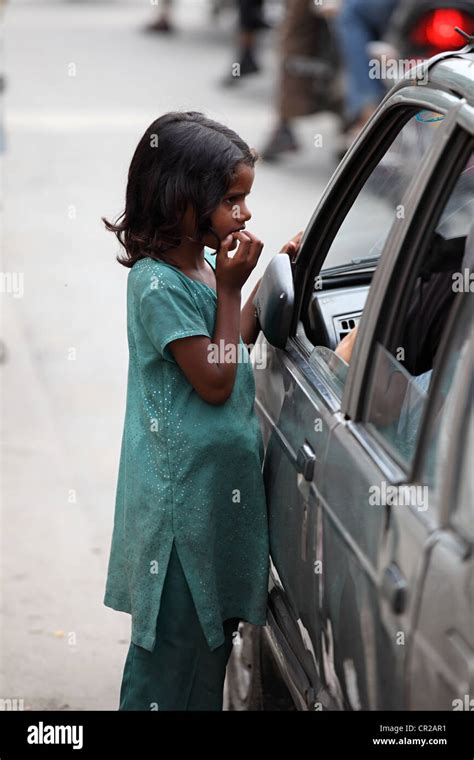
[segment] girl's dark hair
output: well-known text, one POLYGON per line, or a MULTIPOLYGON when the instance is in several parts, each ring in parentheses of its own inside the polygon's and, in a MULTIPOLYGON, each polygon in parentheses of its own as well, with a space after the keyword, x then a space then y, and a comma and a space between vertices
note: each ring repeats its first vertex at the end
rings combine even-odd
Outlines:
POLYGON ((219 246, 219 241, 211 226, 210 216, 220 204, 234 177, 236 165, 243 162, 253 168, 258 156, 232 129, 205 117, 201 112, 170 112, 157 119, 147 128, 134 153, 128 173, 125 211, 112 223, 101 217, 107 229, 114 232, 126 252, 124 257, 117 256, 117 260, 128 268, 143 257, 159 258, 162 253, 179 245, 181 241, 180 227, 188 202, 194 210, 200 239, 207 233, 213 233, 219 246))

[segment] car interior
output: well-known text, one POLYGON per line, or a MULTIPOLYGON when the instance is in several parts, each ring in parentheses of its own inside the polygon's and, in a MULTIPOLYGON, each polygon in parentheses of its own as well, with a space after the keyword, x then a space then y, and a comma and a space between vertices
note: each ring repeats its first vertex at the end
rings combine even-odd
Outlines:
MULTIPOLYGON (((412 460, 431 381, 437 353, 452 311, 457 302, 453 279, 456 273, 462 273, 472 257, 474 205, 474 162, 472 154, 447 202, 423 260, 418 262, 418 271, 405 313, 401 315, 397 348, 391 348, 376 343, 373 372, 377 379, 365 411, 365 424, 377 437, 383 439, 402 466, 409 465, 412 460)), ((317 362, 320 373, 328 375, 331 388, 337 386, 340 398, 347 376, 347 364, 342 360, 335 362, 332 358, 338 344, 358 325, 363 313, 384 240, 379 234, 366 259, 354 259, 349 264, 326 268, 315 278, 307 315, 303 321, 307 337, 315 347, 309 361, 317 362)))
MULTIPOLYGON (((303 325, 307 337, 313 345, 326 347, 334 351, 337 346, 358 324, 363 312, 373 277, 378 263, 384 240, 380 235, 366 258, 353 259, 350 263, 339 266, 324 268, 314 281, 308 312, 303 318, 303 325)), ((458 180, 432 239, 428 254, 421 264, 413 296, 418 298, 423 285, 432 279, 433 290, 443 286, 443 282, 452 283, 451 273, 461 270, 467 244, 469 228, 474 217, 474 156, 471 156, 466 168, 458 180)), ((419 374, 417 367, 409 366, 409 370, 414 375, 419 374)))

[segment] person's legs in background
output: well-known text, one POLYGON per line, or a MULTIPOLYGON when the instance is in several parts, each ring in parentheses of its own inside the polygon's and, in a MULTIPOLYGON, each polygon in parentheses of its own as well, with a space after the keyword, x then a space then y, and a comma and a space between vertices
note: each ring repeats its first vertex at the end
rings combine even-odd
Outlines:
POLYGON ((262 29, 270 27, 264 20, 263 11, 263 0, 238 0, 239 12, 240 19, 239 28, 240 63, 241 75, 259 71, 259 67, 257 63, 255 54, 258 32, 262 29))
POLYGON ((322 35, 327 28, 320 14, 315 14, 307 0, 287 0, 285 14, 279 32, 278 46, 279 66, 279 75, 275 106, 276 124, 265 144, 259 152, 262 158, 267 161, 274 161, 287 154, 300 149, 293 130, 293 124, 296 118, 313 113, 318 110, 311 77, 298 75, 295 71, 291 71, 291 61, 300 60, 310 61, 324 54, 320 43, 322 35))
POLYGON ((335 24, 345 68, 346 84, 346 113, 347 121, 354 124, 353 137, 361 129, 372 114, 385 94, 383 82, 369 77, 369 60, 366 47, 370 42, 381 38, 385 33, 391 16, 399 0, 343 0, 342 8, 335 24))
POLYGON ((259 31, 269 28, 269 24, 265 21, 263 11, 263 0, 237 0, 239 14, 238 29, 238 69, 226 75, 222 81, 223 86, 232 85, 239 81, 241 77, 261 71, 256 59, 256 49, 259 31))
POLYGON ((168 32, 175 31, 171 21, 172 6, 173 0, 159 0, 159 5, 158 16, 156 20, 146 25, 144 30, 147 32, 168 32))

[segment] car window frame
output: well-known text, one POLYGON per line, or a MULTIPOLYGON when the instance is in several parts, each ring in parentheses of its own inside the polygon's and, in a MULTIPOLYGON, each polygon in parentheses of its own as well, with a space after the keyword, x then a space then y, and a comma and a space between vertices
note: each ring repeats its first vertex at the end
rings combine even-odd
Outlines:
POLYGON ((440 129, 448 133, 453 127, 453 118, 462 108, 466 101, 450 93, 426 87, 407 86, 396 90, 383 101, 332 176, 305 230, 298 255, 293 263, 295 301, 288 339, 296 339, 302 314, 308 311, 314 280, 321 270, 334 240, 349 212, 369 178, 410 118, 421 110, 434 110, 447 116, 440 129))
MULTIPOLYGON (((319 272, 321 258, 325 260, 335 238, 369 178, 407 123, 421 110, 432 109, 432 104, 414 88, 407 88, 404 95, 396 93, 387 101, 370 129, 368 125, 364 131, 365 137, 361 136, 350 151, 350 158, 341 164, 332 179, 315 212, 305 235, 305 251, 317 233, 317 242, 314 242, 311 263, 313 273, 319 272), (321 227, 318 219, 332 216, 332 221, 323 234, 319 234, 321 227), (347 182, 349 176, 353 178, 354 166, 357 170, 358 181, 347 182), (333 204, 335 208, 333 215, 325 213, 333 204)), ((462 101, 442 92, 441 102, 437 106, 440 112, 445 111, 447 118, 440 124, 439 133, 441 139, 435 140, 426 153, 417 176, 410 183, 405 193, 404 200, 424 195, 427 186, 432 179, 431 164, 443 152, 440 147, 447 141, 456 127, 456 115, 462 101), (453 101, 456 105, 456 114, 453 108, 453 101), (425 181, 419 179, 426 174, 425 181)), ((295 335, 290 335, 286 350, 288 354, 298 358, 298 365, 310 384, 314 386, 315 370, 309 365, 309 358, 314 347, 306 337, 302 338, 302 322, 297 318, 295 335)), ((332 395, 332 412, 342 412, 346 417, 345 410, 347 390, 353 384, 354 366, 352 361, 342 397, 337 397, 335 391, 326 382, 327 390, 332 395)), ((374 455, 383 470, 393 478, 402 482, 402 470, 384 454, 381 447, 374 455)), ((392 248, 400 226, 394 224, 389 231, 381 256, 380 261, 390 255, 387 249, 392 248)), ((298 309, 298 269, 294 272, 295 292, 295 306, 293 314, 293 322, 298 309)), ((300 308, 307 308, 313 288, 313 275, 304 277, 304 282, 312 284, 306 305, 303 307, 300 298, 300 308)), ((364 321, 362 317, 359 327, 359 334, 355 352, 361 341, 364 321)), ((297 257, 301 268, 303 259, 297 257)), ((377 277, 377 269, 371 287, 377 277)))
POLYGON ((404 313, 402 305, 407 301, 415 282, 417 270, 414 263, 417 258, 425 255, 429 239, 435 229, 447 201, 474 146, 474 138, 456 123, 433 169, 432 178, 440 171, 438 186, 432 182, 426 183, 421 199, 421 203, 429 205, 430 211, 424 216, 415 214, 405 229, 402 240, 394 256, 384 258, 386 272, 376 272, 373 284, 380 288, 380 292, 371 298, 372 309, 365 321, 369 323, 372 319, 372 325, 359 335, 358 346, 355 350, 353 368, 345 388, 342 411, 351 422, 351 431, 363 440, 367 449, 379 462, 382 450, 400 472, 400 482, 412 482, 430 400, 436 378, 443 368, 446 355, 441 354, 443 341, 439 351, 439 362, 434 368, 430 390, 420 423, 420 429, 413 459, 408 465, 397 459, 389 445, 383 438, 366 427, 365 413, 367 408, 375 361, 375 349, 377 342, 392 352, 399 343, 401 327, 395 328, 391 326, 395 322, 394 314, 404 313), (455 149, 455 166, 445 160, 450 156, 455 149), (376 282, 377 273, 385 285, 376 282), (400 271, 405 271, 405 278, 400 277, 400 271))
POLYGON ((313 285, 316 277, 320 272, 336 237, 370 177, 376 169, 406 124, 423 106, 392 106, 388 104, 364 139, 360 137, 347 156, 339 166, 331 180, 309 223, 301 244, 301 251, 295 263, 294 276, 295 302, 292 323, 290 327, 290 337, 296 334, 302 313, 308 314, 309 304, 314 289, 313 285))

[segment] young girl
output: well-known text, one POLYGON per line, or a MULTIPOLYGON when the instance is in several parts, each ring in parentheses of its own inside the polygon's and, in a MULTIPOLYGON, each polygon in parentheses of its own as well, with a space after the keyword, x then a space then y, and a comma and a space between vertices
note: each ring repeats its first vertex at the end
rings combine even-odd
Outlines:
MULTIPOLYGON (((262 475, 263 441, 254 408, 255 384, 250 362, 209 361, 211 344, 234 347, 255 342, 259 328, 252 302, 258 283, 241 312, 241 289, 257 263, 264 244, 244 227, 251 215, 245 202, 253 184, 256 153, 230 129, 194 112, 167 113, 149 126, 138 145, 129 170, 125 210, 115 224, 103 220, 125 248, 125 256, 118 261, 129 268, 127 291, 129 363, 126 410, 117 487, 115 513, 104 605, 132 615, 131 640, 123 674, 119 710, 221 710, 226 666, 239 620, 265 626, 269 567, 269 547, 266 502, 262 475), (239 246, 232 258, 226 254, 239 246)), ((282 249, 288 253, 298 250, 298 235, 282 249)))

